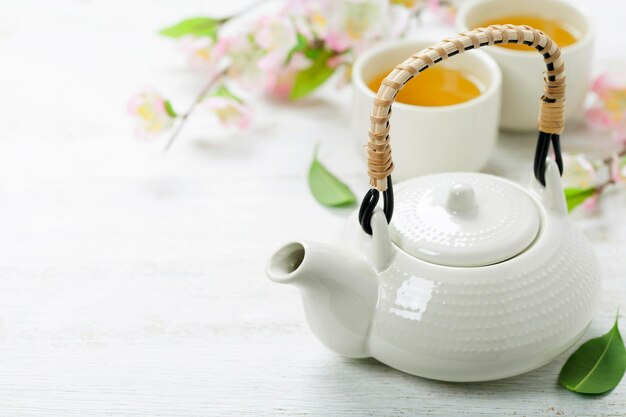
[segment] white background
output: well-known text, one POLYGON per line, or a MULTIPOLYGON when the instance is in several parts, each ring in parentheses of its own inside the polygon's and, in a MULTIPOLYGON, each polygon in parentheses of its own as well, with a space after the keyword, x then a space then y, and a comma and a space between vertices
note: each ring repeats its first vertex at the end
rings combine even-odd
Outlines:
MULTIPOLYGON (((185 107, 203 83, 203 76, 189 74, 175 44, 154 34, 160 28, 190 15, 224 15, 248 4, 243 1, 107 1, 101 0, 17 1, 0 3, 0 416, 101 416, 386 415, 548 415, 626 415, 626 382, 610 394, 590 399, 561 389, 555 381, 567 354, 539 370, 507 380, 478 384, 452 384, 425 380, 400 373, 372 360, 349 360, 327 351, 308 331, 296 290, 270 283, 263 274, 267 256, 281 242, 298 237, 328 241, 350 211, 327 210, 313 201, 305 181, 315 142, 321 142, 321 159, 360 195, 367 189, 364 165, 348 136, 350 89, 336 92, 330 87, 304 102, 288 105, 258 101, 256 126, 247 133, 211 132, 213 124, 202 116, 193 119, 169 153, 160 153, 161 143, 136 139, 125 107, 129 97, 145 86, 156 86, 180 108, 185 107)), ((621 301, 626 310, 626 190, 606 195, 599 216, 578 212, 571 216, 591 240, 600 259, 605 282, 601 308, 584 340, 608 331, 621 301)), ((626 62, 625 9, 621 1, 591 1, 599 31, 597 69, 626 62)), ((503 133, 498 150, 485 170, 523 182, 529 179, 535 135, 503 133)), ((605 155, 612 145, 606 139, 592 138, 581 126, 570 126, 563 139, 565 150, 594 149, 605 155)))

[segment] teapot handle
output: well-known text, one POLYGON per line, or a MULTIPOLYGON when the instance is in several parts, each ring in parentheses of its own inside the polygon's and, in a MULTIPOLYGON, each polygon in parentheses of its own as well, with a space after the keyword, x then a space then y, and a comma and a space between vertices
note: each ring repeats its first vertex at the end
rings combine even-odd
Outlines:
POLYGON ((391 107, 400 89, 416 75, 439 62, 466 51, 490 45, 511 43, 524 44, 534 48, 542 54, 547 68, 544 79, 544 92, 540 99, 540 109, 538 121, 538 140, 534 160, 534 176, 545 187, 545 167, 550 145, 552 143, 556 162, 562 175, 563 166, 560 148, 560 136, 564 127, 565 80, 564 66, 560 48, 552 39, 542 32, 529 26, 521 26, 506 24, 474 29, 444 40, 413 55, 399 65, 383 80, 373 101, 374 106, 370 115, 369 139, 367 147, 368 169, 371 189, 365 194, 359 213, 359 221, 366 234, 372 234, 370 223, 372 213, 379 200, 379 192, 383 192, 385 215, 389 223, 393 213, 393 188, 390 174, 394 168, 389 136, 391 107))

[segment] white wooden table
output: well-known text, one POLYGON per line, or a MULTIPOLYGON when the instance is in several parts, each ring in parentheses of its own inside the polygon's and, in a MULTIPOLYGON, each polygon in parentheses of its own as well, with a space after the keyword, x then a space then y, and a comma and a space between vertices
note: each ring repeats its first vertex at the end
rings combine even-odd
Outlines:
MULTIPOLYGON (((326 240, 345 220, 348 210, 328 210, 314 202, 305 183, 314 144, 321 140, 321 159, 360 195, 367 189, 363 163, 348 138, 349 92, 324 91, 307 101, 288 106, 258 102, 258 122, 251 131, 241 134, 224 132, 212 137, 207 134, 209 124, 200 117, 193 120, 168 154, 161 154, 159 144, 135 140, 124 104, 142 86, 156 85, 176 103, 187 103, 204 80, 187 72, 175 45, 153 34, 159 27, 190 15, 235 11, 245 1, 82 1, 76 0, 3 2, 0 9, 0 416, 245 416, 294 415, 327 416, 469 415, 626 416, 626 382, 608 395, 592 398, 577 395, 560 388, 555 381, 566 356, 534 372, 507 380, 477 384, 451 384, 410 377, 371 360, 351 360, 334 355, 317 342, 307 328, 297 293, 291 288, 271 284, 264 276, 265 260, 274 247, 292 237, 326 240)), ((612 193, 603 200, 602 215, 574 214, 575 222, 590 238, 600 259, 605 280, 602 307, 584 339, 607 332, 619 305, 626 311, 626 193, 612 193)), ((487 170, 521 181, 529 176, 534 135, 505 134, 487 170)), ((610 49, 626 51, 623 12, 597 8, 602 62, 611 63, 610 49)), ((585 133, 573 128, 564 137, 564 148, 610 149, 607 141, 590 142, 585 133)), ((606 9, 612 0, 594 1, 606 9)))

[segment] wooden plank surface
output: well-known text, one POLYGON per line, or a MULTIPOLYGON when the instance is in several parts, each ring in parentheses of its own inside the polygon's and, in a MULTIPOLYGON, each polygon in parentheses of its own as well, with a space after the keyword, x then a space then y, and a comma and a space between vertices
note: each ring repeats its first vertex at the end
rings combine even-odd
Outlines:
MULTIPOLYGON (((153 35, 158 28, 185 16, 233 11, 247 2, 185 1, 66 1, 3 2, 0 17, 0 262, 0 416, 396 416, 400 415, 477 416, 626 416, 626 383, 604 397, 587 398, 565 391, 555 381, 566 356, 534 372, 507 380, 477 384, 448 384, 408 376, 371 360, 347 360, 324 349, 307 330, 297 291, 270 283, 264 276, 265 259, 279 243, 296 237, 328 241, 349 215, 349 210, 328 210, 313 202, 306 185, 306 174, 316 142, 321 143, 321 159, 360 195, 367 189, 363 162, 349 136, 350 92, 330 89, 305 102, 287 106, 257 99, 257 122, 250 132, 207 134, 212 124, 201 117, 194 119, 167 155, 160 153, 161 142, 134 139, 124 104, 137 89, 155 84, 176 103, 188 101, 203 81, 201 74, 189 75, 174 45, 153 35)), ((602 215, 574 214, 575 223, 587 234, 600 258, 605 279, 602 307, 584 339, 606 332, 626 297, 626 192, 613 192, 603 200, 602 215)), ((529 178, 534 135, 503 134, 499 147, 486 170, 523 182, 529 178)), ((604 23, 600 54, 605 63, 614 61, 608 50, 624 50, 624 37, 609 37, 608 30, 619 31, 617 14, 598 7, 599 20, 604 23)), ((571 127, 563 142, 566 149, 610 149, 610 142, 591 138, 578 126, 571 127)))

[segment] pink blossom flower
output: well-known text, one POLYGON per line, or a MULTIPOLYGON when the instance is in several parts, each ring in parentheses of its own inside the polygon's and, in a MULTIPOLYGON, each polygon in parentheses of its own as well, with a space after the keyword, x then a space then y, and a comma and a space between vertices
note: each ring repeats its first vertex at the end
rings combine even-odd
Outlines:
POLYGON ((292 56, 292 57, 288 65, 265 73, 264 91, 271 96, 283 100, 285 100, 289 98, 298 74, 301 70, 309 67, 311 63, 304 55, 297 53, 292 56))
POLYGON ((325 39, 325 43, 328 48, 333 51, 338 53, 342 53, 348 49, 352 46, 352 40, 348 34, 340 30, 330 29, 326 35, 325 39))
POLYGON ((341 65, 344 64, 349 64, 350 60, 348 56, 344 54, 330 56, 326 62, 329 68, 336 68, 341 65))
POLYGON ((613 111, 622 111, 626 110, 626 70, 619 70, 617 71, 607 71, 596 78, 591 87, 592 91, 597 94, 599 98, 603 101, 608 110, 613 111))
POLYGON ((441 9, 441 5, 439 0, 426 0, 426 4, 428 9, 432 12, 436 13, 441 9))
POLYGON ((613 154, 611 162, 611 176, 612 180, 619 184, 626 184, 626 156, 621 156, 621 157, 616 154, 613 154))
POLYGON ((297 45, 297 39, 294 25, 288 17, 284 16, 264 16, 258 21, 256 29, 254 31, 254 38, 257 45, 262 49, 265 54, 259 61, 259 66, 268 71, 278 69, 283 66, 289 53, 297 45))
POLYGON ((316 36, 313 31, 311 23, 311 17, 320 7, 326 0, 311 1, 309 0, 291 0, 286 2, 284 7, 281 12, 282 15, 285 15, 290 17, 293 23, 295 31, 309 40, 313 40, 316 36))
POLYGON ((571 155, 563 154, 564 172, 563 182, 565 187, 580 188, 585 188, 595 186, 597 179, 597 174, 595 166, 582 154, 571 155))
POLYGON ((606 108, 603 104, 595 102, 596 104, 588 108, 584 113, 586 122, 589 127, 594 130, 607 132, 610 131, 612 132, 611 138, 617 142, 622 144, 626 144, 626 112, 612 112, 606 108))
POLYGON ((172 109, 168 101, 164 99, 161 95, 153 91, 147 91, 139 94, 130 100, 128 107, 128 112, 137 119, 138 126, 140 133, 148 135, 154 135, 168 130, 173 124, 176 115, 172 109))
POLYGON ((589 211, 593 212, 597 211, 598 205, 599 195, 600 194, 596 192, 596 193, 589 197, 585 199, 581 205, 583 208, 589 211))
POLYGON ((427 0, 426 5, 427 9, 432 13, 439 18, 439 20, 445 24, 450 26, 454 25, 455 21, 455 12, 454 8, 448 5, 442 5, 440 0, 427 0))
POLYGON ((324 19, 318 18, 317 29, 318 35, 323 38, 328 47, 335 52, 343 52, 348 49, 353 49, 358 52, 364 49, 371 41, 381 38, 385 34, 389 16, 389 5, 387 0, 337 0, 330 3, 325 12, 324 19))
POLYGON ((270 53, 260 58, 257 62, 257 66, 261 71, 270 73, 280 71, 284 66, 286 59, 286 55, 284 56, 280 53, 274 52, 276 53, 270 53))
POLYGON ((263 74, 257 66, 257 62, 263 53, 250 37, 245 34, 241 33, 229 37, 225 37, 219 40, 217 46, 223 50, 223 54, 227 57, 228 63, 227 75, 245 88, 254 88, 258 86, 263 74))
POLYGON ((614 126, 615 122, 612 114, 610 113, 602 107, 597 106, 588 108, 585 112, 585 118, 588 125, 595 130, 599 130, 606 131, 610 129, 614 126))
POLYGON ((615 128, 613 132, 612 139, 621 144, 626 145, 626 118, 625 118, 621 120, 621 122, 615 128))
POLYGON ((202 105, 213 112, 224 126, 231 127, 235 127, 241 129, 246 129, 251 125, 252 119, 252 112, 247 106, 234 98, 229 96, 210 96, 202 101, 202 105))
POLYGON ((289 98, 297 75, 297 71, 288 69, 279 70, 267 75, 266 77, 264 89, 267 94, 281 100, 285 100, 289 98))
POLYGON ((317 38, 321 39, 325 38, 329 25, 329 18, 336 9, 338 3, 340 3, 345 0, 319 0, 315 1, 307 0, 290 0, 285 12, 293 18, 299 33, 301 33, 309 39, 317 38))
POLYGON ((180 46, 187 59, 189 66, 196 69, 213 69, 217 72, 219 63, 225 52, 225 46, 223 42, 215 43, 210 37, 205 37, 185 36, 180 41, 180 46))
MULTIPOLYGON (((390 35, 396 37, 405 30, 410 12, 405 5, 390 5, 389 0, 292 0, 286 10, 294 19, 298 32, 310 39, 322 39, 326 47, 334 52, 341 53, 351 49, 361 51, 373 41, 390 35)), ((411 3, 411 7, 417 3, 413 0, 406 0, 399 3, 411 3)))
POLYGON ((626 71, 613 71, 606 72, 597 77, 592 85, 591 90, 595 93, 596 98, 593 104, 585 113, 586 121, 591 128, 599 130, 613 130, 614 133, 613 138, 619 142, 626 142, 626 71))

